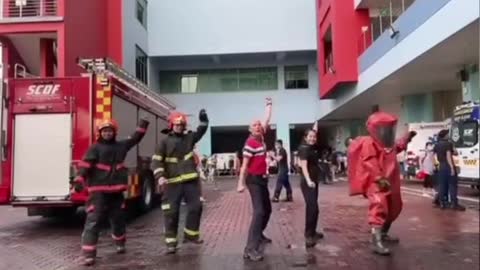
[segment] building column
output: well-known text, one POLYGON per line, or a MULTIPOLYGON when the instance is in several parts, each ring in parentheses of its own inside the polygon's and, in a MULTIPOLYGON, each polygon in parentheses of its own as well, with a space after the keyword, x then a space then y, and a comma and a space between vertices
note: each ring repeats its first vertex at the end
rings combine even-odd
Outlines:
POLYGON ((198 149, 201 155, 205 155, 210 156, 212 151, 211 140, 211 126, 209 126, 206 132, 202 138, 197 144, 198 145, 198 149))
POLYGON ((51 39, 42 38, 41 40, 40 38, 40 54, 41 60, 40 58, 41 63, 40 74, 41 77, 53 77, 54 75, 54 64, 55 58, 53 50, 54 50, 54 41, 55 40, 51 39))
POLYGON ((288 157, 288 162, 290 165, 290 158, 291 160, 290 153, 291 155, 290 140, 290 125, 287 123, 276 124, 276 137, 277 141, 279 139, 283 141, 283 146, 285 149, 287 153, 288 157))
POLYGON ((464 69, 461 73, 462 91, 462 98, 464 102, 472 101, 476 101, 480 100, 480 90, 479 81, 480 79, 479 74, 478 65, 473 65, 468 68, 464 69))
POLYGON ((405 96, 401 99, 403 104, 402 109, 405 123, 428 122, 434 122, 433 93, 428 93, 426 94, 420 94, 405 96))

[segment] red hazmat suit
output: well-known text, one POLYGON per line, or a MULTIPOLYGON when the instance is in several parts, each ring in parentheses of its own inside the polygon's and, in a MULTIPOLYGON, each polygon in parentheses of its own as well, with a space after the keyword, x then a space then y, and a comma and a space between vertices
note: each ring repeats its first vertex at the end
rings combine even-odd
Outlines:
POLYGON ((368 223, 375 228, 381 228, 384 224, 393 222, 399 215, 402 209, 402 202, 400 186, 400 172, 399 165, 397 161, 397 154, 405 150, 408 143, 411 137, 410 134, 395 142, 394 137, 397 120, 395 116, 382 112, 376 112, 370 116, 367 122, 367 129, 370 136, 356 138, 351 144, 348 151, 349 167, 350 195, 363 195, 369 199, 368 223), (385 180, 390 184, 390 188, 381 188, 379 184, 380 180, 385 180))

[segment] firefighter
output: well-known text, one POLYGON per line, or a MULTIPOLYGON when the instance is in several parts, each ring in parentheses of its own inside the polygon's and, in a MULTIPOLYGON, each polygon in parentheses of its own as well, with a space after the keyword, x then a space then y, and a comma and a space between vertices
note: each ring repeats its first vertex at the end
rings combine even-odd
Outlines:
POLYGON ((173 112, 169 117, 169 125, 166 138, 162 140, 156 148, 155 153, 152 158, 152 168, 160 189, 164 190, 164 194, 161 207, 164 213, 165 219, 165 240, 167 248, 167 254, 175 254, 177 250, 177 234, 181 201, 185 199, 188 210, 184 232, 184 242, 188 242, 196 244, 202 244, 199 230, 202 211, 202 205, 200 198, 199 174, 194 159, 194 146, 203 136, 207 130, 208 126, 208 117, 206 112, 203 108, 199 114, 200 123, 196 131, 191 131, 186 129, 187 123, 186 115, 178 112, 173 112))
POLYGON ((96 247, 98 239, 101 221, 105 216, 109 217, 112 228, 112 235, 116 248, 116 252, 119 254, 125 253, 126 232, 125 213, 125 201, 123 193, 128 187, 128 169, 123 163, 128 151, 142 140, 149 124, 147 120, 141 119, 135 132, 132 136, 125 140, 117 141, 118 127, 117 123, 113 120, 106 119, 97 124, 96 131, 96 142, 88 150, 82 161, 78 165, 78 170, 77 175, 73 183, 73 192, 81 192, 85 189, 88 189, 89 196, 85 207, 87 214, 84 230, 82 236, 82 249, 84 257, 84 265, 92 265, 95 263, 96 251, 96 247))
POLYGON ((400 214, 402 207, 402 203, 400 185, 400 174, 399 165, 396 158, 397 154, 405 150, 407 145, 416 134, 413 130, 395 144, 395 132, 397 121, 397 117, 384 112, 375 112, 367 119, 367 129, 370 136, 360 137, 356 138, 350 145, 348 154, 349 164, 354 165, 349 167, 350 195, 362 195, 369 199, 368 222, 372 229, 372 248, 375 253, 382 255, 390 255, 390 250, 384 246, 384 242, 397 243, 399 240, 388 235, 389 230, 392 223, 400 214))

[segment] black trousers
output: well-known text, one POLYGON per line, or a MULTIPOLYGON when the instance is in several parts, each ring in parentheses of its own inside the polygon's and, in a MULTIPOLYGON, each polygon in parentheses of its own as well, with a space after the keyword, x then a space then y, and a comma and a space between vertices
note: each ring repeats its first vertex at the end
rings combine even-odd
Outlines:
POLYGON ((282 188, 283 187, 285 187, 287 196, 287 198, 291 198, 292 196, 292 189, 290 184, 289 179, 288 171, 280 171, 278 175, 278 177, 275 190, 274 195, 275 198, 279 198, 282 188))
POLYGON ((317 229, 319 211, 318 202, 318 181, 314 188, 308 187, 305 179, 302 175, 301 184, 301 189, 305 202, 306 206, 305 219, 305 237, 314 237, 316 233, 316 227, 317 229))
POLYGON ((267 225, 272 211, 268 186, 268 180, 265 176, 259 175, 248 175, 246 179, 246 185, 251 197, 253 210, 253 214, 249 230, 248 239, 246 249, 249 250, 257 250, 259 249, 263 233, 267 225))
POLYGON ((94 257, 96 254, 96 247, 98 240, 100 228, 100 224, 105 217, 109 218, 112 230, 112 237, 117 245, 124 245, 126 238, 125 202, 123 193, 114 193, 92 192, 90 195, 86 204, 87 215, 84 228, 82 235, 82 250, 86 257, 94 257))
POLYGON ((182 199, 184 199, 187 205, 187 209, 188 209, 184 231, 184 237, 188 239, 195 240, 200 237, 200 232, 199 230, 201 217, 203 208, 200 199, 200 189, 199 180, 198 178, 194 180, 180 183, 167 184, 167 186, 162 199, 162 203, 161 207, 164 213, 165 225, 165 239, 167 246, 177 246, 178 240, 177 240, 179 217, 180 210, 182 199))

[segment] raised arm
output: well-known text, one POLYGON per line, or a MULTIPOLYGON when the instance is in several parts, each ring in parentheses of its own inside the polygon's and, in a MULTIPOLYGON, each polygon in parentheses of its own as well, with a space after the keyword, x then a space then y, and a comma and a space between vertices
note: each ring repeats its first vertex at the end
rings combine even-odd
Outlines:
POLYGON ((397 152, 398 153, 402 152, 406 150, 408 145, 411 141, 417 134, 415 131, 411 131, 404 135, 403 137, 396 141, 395 146, 395 148, 397 152))
POLYGON ((313 127, 312 125, 312 130, 317 133, 318 133, 318 121, 315 121, 313 127))
POLYGON ((129 138, 125 140, 125 144, 127 145, 128 151, 142 140, 146 132, 150 122, 145 119, 140 119, 139 123, 135 131, 129 138))
POLYGON ((194 132, 193 137, 194 135, 193 142, 196 143, 203 137, 206 132, 208 128, 209 122, 208 116, 204 108, 199 112, 199 124, 196 131, 194 132))
POLYGON ((267 98, 266 101, 265 116, 264 121, 262 124, 262 126, 265 132, 266 132, 270 123, 271 118, 272 104, 272 100, 271 98, 267 98))

